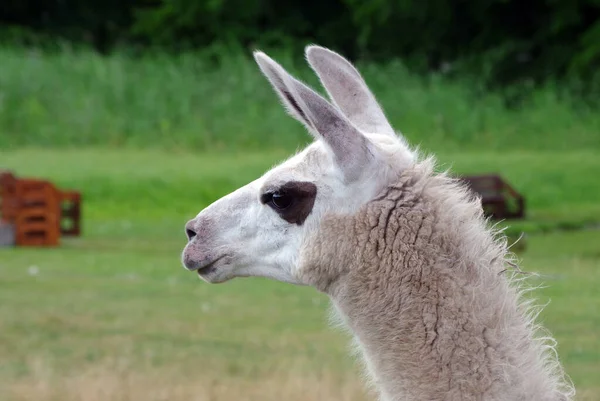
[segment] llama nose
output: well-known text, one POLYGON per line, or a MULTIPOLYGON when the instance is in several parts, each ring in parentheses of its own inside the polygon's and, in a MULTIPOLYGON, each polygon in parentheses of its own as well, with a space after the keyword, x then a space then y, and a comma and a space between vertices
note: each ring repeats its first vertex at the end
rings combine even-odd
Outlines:
POLYGON ((191 220, 186 224, 185 229, 186 235, 188 239, 188 241, 191 241, 195 236, 196 238, 197 233, 194 227, 195 225, 195 220, 191 220))

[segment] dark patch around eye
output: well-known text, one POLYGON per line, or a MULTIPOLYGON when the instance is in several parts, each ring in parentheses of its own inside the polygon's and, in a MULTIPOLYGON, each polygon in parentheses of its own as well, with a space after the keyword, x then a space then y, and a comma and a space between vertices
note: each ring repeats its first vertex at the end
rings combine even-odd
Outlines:
MULTIPOLYGON (((311 212, 315 201, 317 190, 316 185, 310 182, 304 182, 292 181, 283 185, 275 191, 283 193, 292 198, 290 206, 282 210, 272 207, 274 211, 278 213, 281 218, 292 224, 302 225, 311 212)), ((261 195, 261 203, 268 204, 271 200, 274 191, 261 195)))

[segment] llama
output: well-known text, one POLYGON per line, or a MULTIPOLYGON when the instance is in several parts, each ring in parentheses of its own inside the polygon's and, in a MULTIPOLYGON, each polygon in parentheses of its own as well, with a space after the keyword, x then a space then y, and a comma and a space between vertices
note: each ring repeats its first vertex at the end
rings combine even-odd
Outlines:
POLYGON ((307 46, 305 56, 331 98, 330 102, 290 75, 279 64, 260 51, 253 53, 256 61, 290 115, 304 125, 316 141, 254 181, 209 205, 185 226, 188 243, 182 253, 182 264, 208 283, 221 283, 236 277, 260 276, 298 285, 309 285, 328 295, 343 324, 349 329, 362 356, 367 372, 382 401, 417 400, 571 400, 575 392, 556 357, 551 336, 542 336, 529 303, 523 299, 523 286, 506 271, 512 262, 503 235, 487 225, 480 203, 466 188, 447 174, 434 172, 434 158, 421 156, 392 128, 358 70, 339 54, 318 46, 307 46))

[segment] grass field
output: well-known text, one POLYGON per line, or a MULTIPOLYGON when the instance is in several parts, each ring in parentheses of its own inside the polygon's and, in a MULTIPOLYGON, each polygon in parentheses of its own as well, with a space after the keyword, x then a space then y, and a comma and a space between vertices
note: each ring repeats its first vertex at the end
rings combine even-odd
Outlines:
MULTIPOLYGON (((374 399, 364 391, 355 362, 347 355, 348 337, 327 327, 327 299, 309 288, 296 287, 260 279, 241 279, 219 286, 207 286, 180 266, 179 255, 185 243, 183 224, 214 199, 247 182, 287 155, 282 150, 238 154, 96 149, 49 150, 40 148, 0 152, 0 166, 15 169, 18 174, 48 177, 64 187, 77 188, 84 193, 84 237, 67 241, 58 249, 0 249, 0 400, 96 401, 263 400, 328 400, 356 401, 374 399)), ((600 221, 600 189, 597 184, 600 160, 595 149, 539 152, 448 152, 440 154, 441 165, 459 172, 499 171, 527 196, 529 220, 518 227, 531 233, 521 254, 522 269, 542 273, 534 282, 547 285, 535 293, 541 303, 551 301, 540 317, 558 339, 558 351, 583 400, 600 400, 600 296, 600 230, 558 231, 542 234, 538 228, 553 226, 556 222, 594 225, 600 221)))

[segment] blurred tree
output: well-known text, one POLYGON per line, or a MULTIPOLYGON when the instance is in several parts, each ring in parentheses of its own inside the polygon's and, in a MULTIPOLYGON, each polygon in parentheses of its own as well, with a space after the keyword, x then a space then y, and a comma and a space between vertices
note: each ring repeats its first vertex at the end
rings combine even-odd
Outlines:
POLYGON ((0 33, 4 42, 10 41, 27 44, 38 41, 48 42, 48 35, 76 42, 89 44, 101 52, 106 52, 116 43, 127 38, 132 21, 133 10, 137 5, 135 1, 129 0, 22 0, 2 0, 2 6, 0 10, 0 33))
POLYGON ((0 34, 3 40, 28 43, 37 38, 52 35, 73 41, 90 44, 104 53, 120 42, 157 46, 174 51, 187 48, 202 48, 216 44, 228 46, 298 47, 310 41, 334 48, 352 58, 386 59, 399 57, 412 67, 423 71, 440 70, 445 72, 468 71, 485 77, 489 83, 503 86, 515 83, 533 83, 556 78, 571 77, 580 78, 593 76, 600 68, 600 0, 369 0, 103 0, 3 0, 0 12, 0 34))

